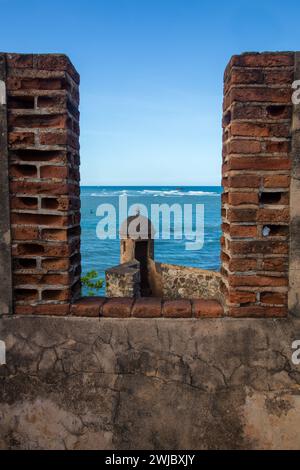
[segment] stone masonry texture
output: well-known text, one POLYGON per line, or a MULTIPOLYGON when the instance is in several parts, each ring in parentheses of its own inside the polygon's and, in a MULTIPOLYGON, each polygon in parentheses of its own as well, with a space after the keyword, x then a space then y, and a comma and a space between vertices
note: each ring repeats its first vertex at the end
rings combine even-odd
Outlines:
POLYGON ((169 319, 59 318, 44 316, 16 316, 4 317, 1 323, 0 336, 7 344, 7 365, 0 367, 0 449, 173 449, 299 449, 300 371, 292 362, 292 342, 300 337, 300 320, 282 319, 169 319))

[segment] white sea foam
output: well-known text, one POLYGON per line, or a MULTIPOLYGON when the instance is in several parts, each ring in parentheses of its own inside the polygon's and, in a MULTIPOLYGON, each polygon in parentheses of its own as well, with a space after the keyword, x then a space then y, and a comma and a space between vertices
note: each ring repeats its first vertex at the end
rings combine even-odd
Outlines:
POLYGON ((126 196, 130 197, 137 196, 170 197, 193 196, 201 196, 205 197, 212 196, 220 196, 219 192, 214 192, 197 190, 181 191, 183 190, 172 189, 168 190, 152 189, 136 190, 132 189, 118 190, 108 191, 107 189, 103 189, 98 192, 88 193, 82 193, 82 196, 87 197, 107 197, 126 196))

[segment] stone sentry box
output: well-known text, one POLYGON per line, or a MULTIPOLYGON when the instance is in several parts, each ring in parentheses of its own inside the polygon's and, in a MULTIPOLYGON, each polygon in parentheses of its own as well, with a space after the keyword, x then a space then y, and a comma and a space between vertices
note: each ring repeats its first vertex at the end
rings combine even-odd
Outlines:
POLYGON ((220 279, 224 309, 206 301, 145 299, 80 299, 80 201, 79 178, 79 76, 66 55, 39 55, 0 54, 0 82, 5 82, 6 96, 5 103, 0 105, 1 133, 1 198, 0 253, 1 313, 65 315, 69 314, 80 315, 129 316, 136 312, 141 316, 220 316, 224 310, 224 315, 243 317, 282 317, 288 315, 288 304, 291 314, 299 315, 299 203, 299 106, 292 104, 292 83, 300 78, 299 53, 248 53, 232 58, 225 72, 224 90, 223 143, 223 186, 222 205, 223 235, 221 239, 222 263, 220 279))

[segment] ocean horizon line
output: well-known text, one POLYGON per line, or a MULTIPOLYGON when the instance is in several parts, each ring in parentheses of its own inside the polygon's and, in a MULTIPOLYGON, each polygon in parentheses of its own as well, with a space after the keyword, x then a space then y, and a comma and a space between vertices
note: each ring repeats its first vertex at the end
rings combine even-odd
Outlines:
POLYGON ((161 188, 165 187, 170 188, 210 188, 214 187, 216 188, 220 188, 223 186, 221 185, 212 184, 210 185, 198 185, 178 184, 167 185, 169 184, 161 185, 154 184, 152 185, 149 184, 145 185, 121 185, 101 184, 80 184, 80 187, 102 187, 121 188, 119 187, 126 188, 141 188, 139 187, 148 188, 161 188))

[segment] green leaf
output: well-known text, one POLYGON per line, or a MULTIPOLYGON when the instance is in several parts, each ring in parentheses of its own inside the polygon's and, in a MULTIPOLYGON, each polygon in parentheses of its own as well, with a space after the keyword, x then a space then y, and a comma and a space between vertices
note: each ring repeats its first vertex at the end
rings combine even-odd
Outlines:
POLYGON ((97 271, 96 270, 92 270, 87 273, 81 277, 81 280, 82 286, 88 288, 88 296, 93 296, 97 295, 97 292, 102 288, 103 284, 103 280, 101 279, 97 279, 99 275, 97 271))

